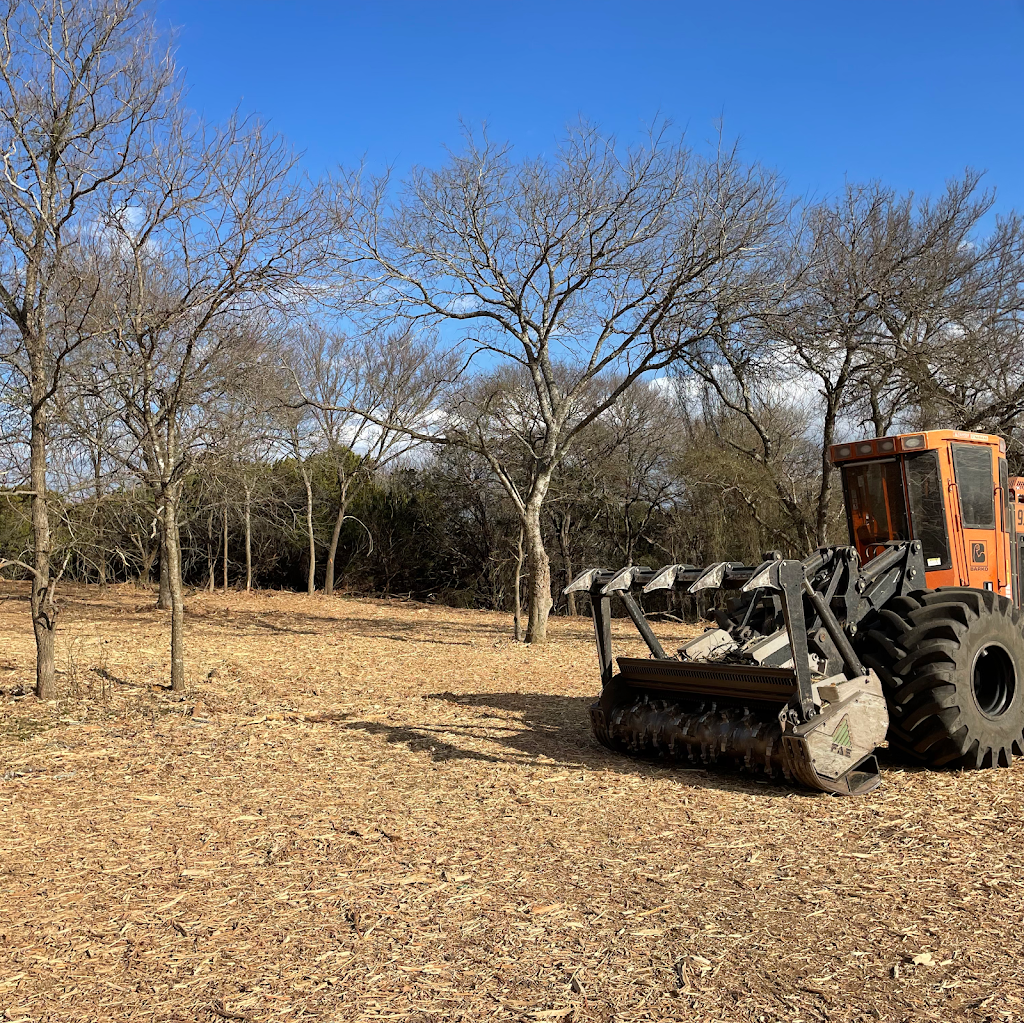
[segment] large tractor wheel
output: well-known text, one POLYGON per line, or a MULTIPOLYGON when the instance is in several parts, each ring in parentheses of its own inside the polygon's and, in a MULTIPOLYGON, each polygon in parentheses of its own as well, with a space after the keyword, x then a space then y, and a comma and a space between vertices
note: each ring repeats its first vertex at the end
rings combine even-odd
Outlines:
POLYGON ((889 745, 912 759, 933 766, 980 768, 1010 765, 1013 754, 1024 755, 1024 636, 1020 614, 1008 598, 989 591, 950 587, 896 598, 869 622, 865 622, 857 641, 863 663, 874 669, 882 680, 890 711, 889 745))

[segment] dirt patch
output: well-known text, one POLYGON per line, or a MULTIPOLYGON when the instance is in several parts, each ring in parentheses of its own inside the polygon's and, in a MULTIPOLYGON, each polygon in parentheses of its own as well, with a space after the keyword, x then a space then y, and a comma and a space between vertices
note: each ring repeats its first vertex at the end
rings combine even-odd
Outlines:
MULTIPOLYGON (((17 693, 32 682, 31 632, 17 587, 8 587, 0 612, 0 1019, 32 1021, 279 1019, 364 1020, 1020 1020, 1024 766, 973 774, 915 772, 886 763, 883 789, 866 799, 843 799, 620 759, 590 738, 586 710, 598 682, 588 620, 555 620, 543 651, 514 645, 504 616, 403 603, 266 593, 193 596, 188 606, 190 692, 183 702, 166 693, 168 622, 137 589, 75 590, 66 595, 60 636, 61 700, 49 706, 17 693)), ((617 643, 631 628, 616 622, 617 643)))

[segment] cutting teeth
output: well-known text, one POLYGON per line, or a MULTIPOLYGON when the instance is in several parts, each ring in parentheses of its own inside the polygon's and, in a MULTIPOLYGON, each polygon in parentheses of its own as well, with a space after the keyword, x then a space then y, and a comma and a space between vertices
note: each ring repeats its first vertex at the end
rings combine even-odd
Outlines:
POLYGON ((703 701, 693 706, 685 706, 674 701, 639 695, 630 701, 614 707, 607 713, 597 703, 590 709, 595 734, 604 745, 628 753, 663 757, 669 760, 750 770, 774 778, 792 779, 780 746, 782 729, 778 719, 759 716, 746 707, 721 706, 714 701, 703 701))

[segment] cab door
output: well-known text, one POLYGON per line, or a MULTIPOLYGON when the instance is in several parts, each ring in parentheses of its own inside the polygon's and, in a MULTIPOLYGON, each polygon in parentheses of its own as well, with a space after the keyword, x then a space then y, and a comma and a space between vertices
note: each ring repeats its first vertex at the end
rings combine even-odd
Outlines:
POLYGON ((951 451, 959 503, 963 548, 967 571, 967 584, 972 588, 994 590, 999 586, 999 564, 1003 560, 1002 533, 998 527, 996 501, 997 485, 994 449, 989 445, 965 443, 951 443, 951 451))

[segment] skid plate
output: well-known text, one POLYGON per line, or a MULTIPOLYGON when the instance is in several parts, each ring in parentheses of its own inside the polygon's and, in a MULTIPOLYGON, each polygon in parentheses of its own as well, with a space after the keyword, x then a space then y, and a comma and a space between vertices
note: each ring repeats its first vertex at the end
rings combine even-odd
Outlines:
POLYGON ((797 679, 792 669, 733 664, 718 662, 692 662, 643 658, 619 657, 617 661, 622 681, 642 688, 704 696, 717 696, 737 699, 785 704, 793 697, 797 690, 797 679))

